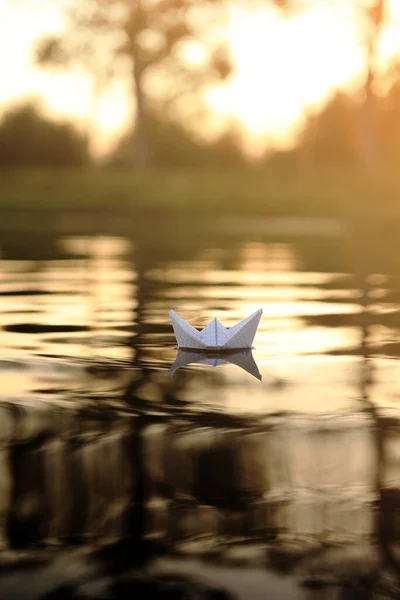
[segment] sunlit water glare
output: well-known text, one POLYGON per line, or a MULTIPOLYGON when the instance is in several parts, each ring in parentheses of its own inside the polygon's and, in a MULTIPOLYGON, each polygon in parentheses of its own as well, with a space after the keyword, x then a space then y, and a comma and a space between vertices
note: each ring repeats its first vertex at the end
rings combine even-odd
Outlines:
MULTIPOLYGON (((106 564, 118 562, 120 540, 156 545, 147 557, 160 577, 187 572, 189 579, 179 580, 185 590, 193 579, 232 593, 226 571, 239 563, 237 598, 259 598, 259 588, 244 596, 250 569, 257 581, 281 598, 305 598, 304 586, 323 580, 326 586, 344 586, 343 581, 386 571, 384 553, 399 554, 400 448, 398 440, 400 412, 398 345, 400 318, 395 273, 356 273, 339 237, 219 235, 215 230, 181 240, 136 234, 90 235, 44 234, 23 244, 5 238, 0 245, 0 436, 2 443, 0 454, 0 542, 7 561, 17 547, 32 559, 57 544, 59 561, 76 561, 76 545, 90 554, 105 544, 115 547, 106 564), (168 314, 170 307, 200 329, 215 315, 227 328, 261 307, 264 312, 254 343, 253 355, 263 381, 233 363, 214 366, 196 362, 169 373, 178 353, 168 314), (206 564, 210 555, 218 559, 212 568, 206 564)), ((122 576, 135 589, 136 558, 119 574, 100 584, 105 563, 94 555, 93 581, 114 598, 122 576)), ((72 583, 67 572, 62 578, 46 554, 49 567, 43 584, 29 598, 44 598, 48 590, 72 583)), ((17 595, 27 585, 22 564, 18 582, 0 574, 0 592, 17 595)), ((164 589, 156 577, 154 590, 164 599, 164 589)))

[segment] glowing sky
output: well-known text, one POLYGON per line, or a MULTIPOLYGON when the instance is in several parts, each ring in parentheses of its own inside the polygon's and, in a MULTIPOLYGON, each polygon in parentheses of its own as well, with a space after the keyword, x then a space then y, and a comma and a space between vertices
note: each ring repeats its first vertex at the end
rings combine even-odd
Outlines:
MULTIPOLYGON (((350 6, 338 0, 334 9, 330 2, 320 2, 316 8, 298 16, 284 16, 273 8, 247 13, 236 7, 232 7, 229 31, 235 65, 235 71, 229 82, 207 94, 206 101, 215 113, 215 126, 231 118, 240 122, 246 132, 246 145, 250 152, 266 145, 286 145, 298 130, 307 111, 312 110, 328 97, 334 87, 349 86, 364 70, 364 56, 357 39, 354 23, 346 10, 338 10, 338 6, 350 6)), ((0 5, 0 21, 3 25, 0 40, 1 61, 0 112, 17 99, 40 96, 51 114, 72 116, 84 124, 89 110, 92 126, 96 131, 95 152, 100 153, 106 151, 110 144, 123 130, 132 109, 127 91, 127 82, 117 82, 102 97, 94 114, 90 111, 91 97, 91 82, 82 72, 60 74, 46 70, 40 70, 32 64, 31 51, 35 41, 44 34, 63 29, 63 20, 54 2, 19 2, 15 0, 4 0, 0 5)), ((380 45, 380 54, 385 64, 400 48, 400 2, 392 0, 391 7, 392 22, 385 32, 380 45)))

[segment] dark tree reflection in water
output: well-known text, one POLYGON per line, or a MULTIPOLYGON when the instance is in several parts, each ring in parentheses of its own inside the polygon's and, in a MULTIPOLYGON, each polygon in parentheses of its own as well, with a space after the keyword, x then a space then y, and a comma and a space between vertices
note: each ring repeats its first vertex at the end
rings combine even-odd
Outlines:
POLYGON ((1 238, 0 289, 0 333, 2 337, 0 364, 0 489, 0 598, 130 598, 134 597, 228 599, 400 598, 400 474, 398 378, 399 286, 394 267, 383 262, 372 273, 356 271, 343 249, 343 239, 305 236, 252 236, 206 225, 190 230, 179 224, 184 237, 149 234, 148 222, 141 222, 130 234, 105 228, 104 234, 53 232, 25 235, 23 244, 6 232, 1 238), (200 328, 215 314, 228 327, 260 306, 265 309, 253 353, 263 381, 231 363, 215 367, 193 362, 168 375, 177 352, 167 310, 172 307, 200 328))

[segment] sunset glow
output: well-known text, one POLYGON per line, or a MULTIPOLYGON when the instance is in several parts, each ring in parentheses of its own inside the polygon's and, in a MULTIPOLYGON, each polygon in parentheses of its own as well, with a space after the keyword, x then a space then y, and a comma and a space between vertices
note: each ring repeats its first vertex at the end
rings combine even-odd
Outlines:
POLYGON ((318 8, 299 16, 286 18, 275 9, 247 13, 240 9, 232 10, 230 33, 232 44, 232 52, 236 68, 236 75, 229 84, 210 93, 209 102, 213 109, 222 115, 229 114, 238 118, 247 129, 250 143, 255 147, 267 139, 274 145, 285 144, 295 134, 307 108, 318 106, 327 96, 334 86, 347 86, 364 65, 361 49, 354 43, 354 32, 350 24, 346 23, 324 5, 318 8), (340 37, 341 43, 336 43, 340 37))
MULTIPOLYGON (((215 130, 221 129, 226 122, 234 121, 243 129, 245 144, 250 154, 266 147, 282 147, 292 142, 308 113, 316 110, 329 96, 335 88, 351 86, 363 72, 365 63, 363 51, 357 40, 356 28, 353 22, 339 11, 334 11, 329 3, 320 3, 317 7, 300 15, 284 15, 274 8, 249 12, 232 6, 228 37, 231 41, 235 71, 228 82, 207 92, 205 101, 214 113, 215 130)), ((83 71, 62 74, 49 70, 41 70, 32 64, 32 48, 36 40, 46 33, 63 30, 63 17, 53 4, 45 3, 39 8, 23 8, 22 4, 14 6, 9 2, 2 5, 0 12, 1 23, 7 23, 5 34, 0 39, 0 50, 3 56, 11 57, 9 61, 2 61, 0 68, 3 83, 0 93, 0 111, 17 100, 35 97, 42 98, 50 113, 56 116, 64 115, 76 118, 83 128, 88 126, 96 132, 94 150, 96 154, 103 154, 122 132, 133 112, 126 82, 120 81, 104 92, 98 103, 93 107, 91 80, 83 71)), ((399 4, 391 2, 392 20, 382 37, 380 48, 381 62, 387 66, 399 50, 399 4)))

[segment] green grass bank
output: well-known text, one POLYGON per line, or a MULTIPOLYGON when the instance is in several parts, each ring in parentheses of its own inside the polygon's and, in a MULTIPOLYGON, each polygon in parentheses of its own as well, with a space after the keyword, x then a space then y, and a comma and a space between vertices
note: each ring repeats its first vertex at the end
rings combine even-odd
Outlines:
POLYGON ((0 211, 97 211, 125 212, 146 209, 163 212, 174 211, 207 214, 244 214, 268 216, 311 216, 341 218, 382 216, 391 218, 400 217, 400 177, 393 173, 374 175, 340 171, 334 169, 304 173, 285 173, 252 170, 233 172, 150 170, 135 172, 90 169, 85 171, 27 170, 0 172, 0 211))

